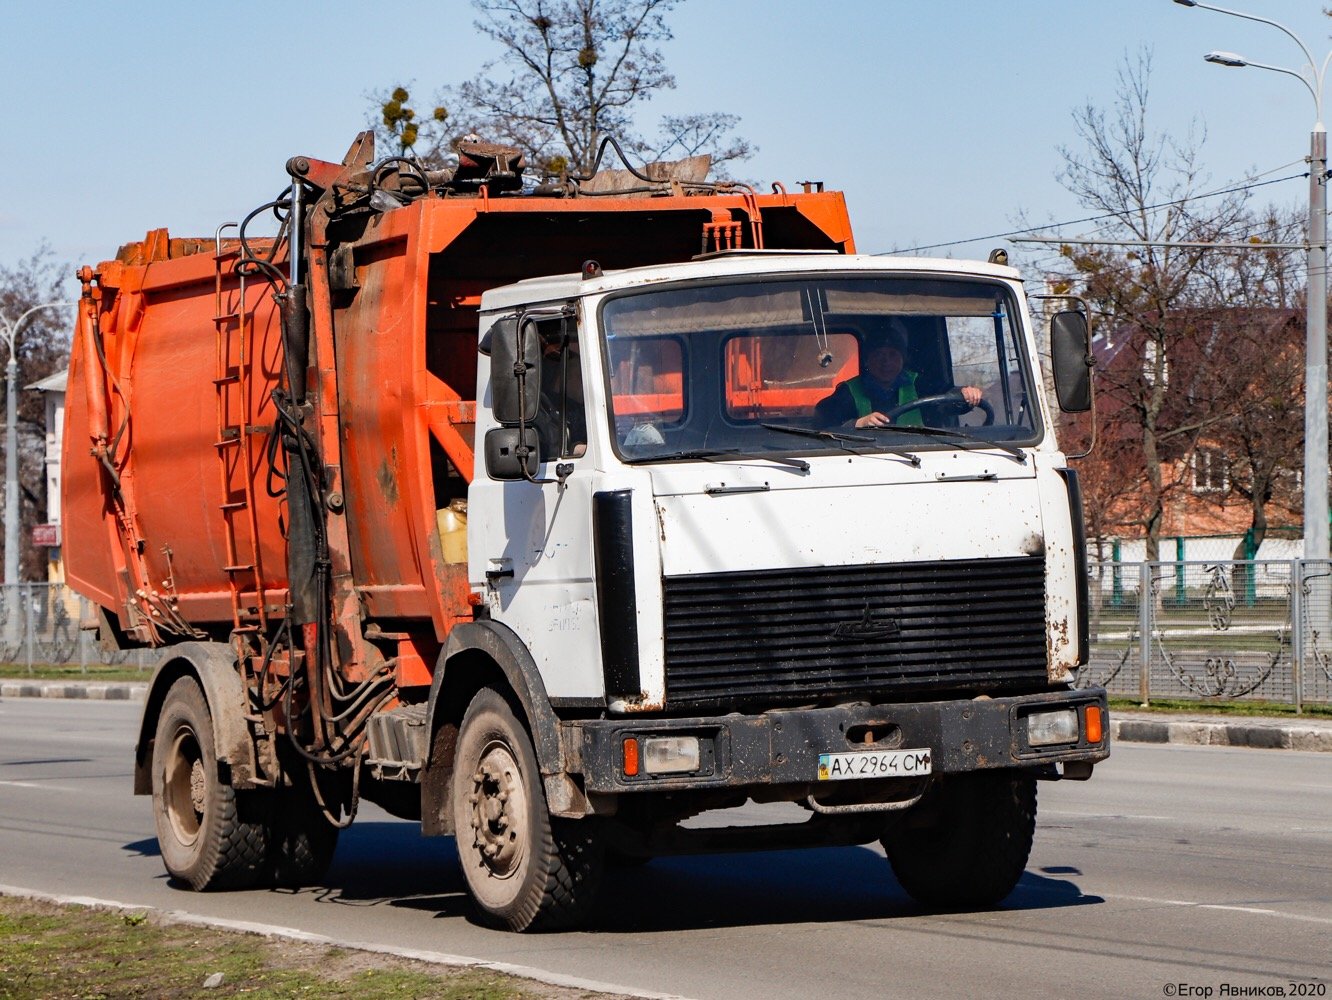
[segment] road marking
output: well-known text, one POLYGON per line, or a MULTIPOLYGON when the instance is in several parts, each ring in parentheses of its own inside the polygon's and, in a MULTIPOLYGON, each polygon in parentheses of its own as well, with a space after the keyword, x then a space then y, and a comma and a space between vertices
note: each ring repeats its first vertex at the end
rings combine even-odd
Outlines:
POLYGON ((1269 909, 1230 905, 1218 904, 1198 904, 1200 908, 1207 909, 1226 910, 1251 913, 1263 915, 1269 915, 1282 916, 1281 912, 1269 909))
POLYGON ((1209 904, 1196 901, 1167 899, 1138 896, 1123 896, 1107 894, 1096 894, 1108 900, 1136 902, 1214 910, 1231 911, 1325 925, 1332 925, 1332 918, 1328 918, 1288 913, 1272 909, 1220 904, 1209 904))
POLYGON ((681 995, 653 992, 563 974, 528 966, 458 955, 365 942, 341 940, 295 928, 206 916, 179 910, 162 910, 154 906, 88 897, 48 893, 0 883, 0 895, 24 898, 63 905, 74 905, 140 913, 153 910, 164 922, 213 927, 271 937, 382 954, 446 966, 480 968, 572 989, 619 994, 647 1000, 689 1000, 681 995))
POLYGON ((1042 809, 1041 816, 1061 816, 1094 819, 1126 819, 1149 820, 1172 820, 1177 817, 1163 815, 1110 813, 1089 813, 1085 812, 1042 809))
POLYGON ((65 792, 78 792, 80 789, 14 780, 0 780, 0 786, 6 786, 65 792))

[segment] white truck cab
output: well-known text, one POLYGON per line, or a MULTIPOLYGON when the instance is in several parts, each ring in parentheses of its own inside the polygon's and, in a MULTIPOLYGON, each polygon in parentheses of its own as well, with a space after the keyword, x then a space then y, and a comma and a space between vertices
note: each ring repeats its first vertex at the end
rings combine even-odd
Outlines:
MULTIPOLYGON (((1034 778, 1086 778, 1109 751, 1105 691, 1070 686, 1086 650, 1085 560, 1077 482, 1056 442, 1019 273, 997 264, 856 256, 748 252, 605 274, 591 261, 582 273, 521 282, 482 295, 476 467, 469 493, 469 574, 490 623, 530 656, 558 722, 564 774, 544 778, 555 816, 605 818, 621 851, 644 856, 680 848, 682 816, 747 799, 799 801, 812 815, 800 828, 747 828, 722 847, 883 839, 901 881, 921 900, 950 904, 1002 898, 1023 870, 1035 817, 1034 778), (977 845, 978 830, 1002 830, 1021 847, 998 870, 977 845)), ((1086 324, 1065 313, 1056 329, 1060 390, 1076 407, 1086 391, 1086 324)))

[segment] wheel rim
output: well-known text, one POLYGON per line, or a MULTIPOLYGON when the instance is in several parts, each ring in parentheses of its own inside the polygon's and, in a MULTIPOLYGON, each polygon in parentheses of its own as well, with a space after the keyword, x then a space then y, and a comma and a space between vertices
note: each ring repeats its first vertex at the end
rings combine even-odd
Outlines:
POLYGON ((207 804, 208 780, 201 747, 194 731, 189 726, 182 726, 173 737, 166 763, 163 785, 166 814, 175 838, 183 845, 191 845, 197 838, 202 825, 207 804))
POLYGON ((468 799, 473 841, 482 865, 490 877, 500 879, 512 878, 521 871, 527 852, 527 805, 521 769, 510 748, 502 742, 493 741, 484 748, 472 777, 472 787, 468 799))

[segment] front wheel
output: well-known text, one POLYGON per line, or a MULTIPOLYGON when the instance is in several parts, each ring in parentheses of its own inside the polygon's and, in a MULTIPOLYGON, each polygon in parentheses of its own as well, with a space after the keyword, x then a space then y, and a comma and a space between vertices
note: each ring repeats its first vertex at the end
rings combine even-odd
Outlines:
POLYGON ((604 855, 592 821, 551 819, 532 742, 507 700, 494 689, 482 689, 470 703, 461 724, 452 778, 451 798, 458 854, 471 895, 487 919, 515 931, 554 929, 573 925, 585 915, 600 878, 604 855))
POLYGON ((163 862, 168 872, 197 891, 249 887, 261 879, 265 872, 266 834, 261 805, 252 793, 238 793, 219 771, 211 716, 203 693, 192 677, 181 677, 168 689, 158 721, 153 749, 152 772, 154 818, 163 862))
POLYGON ((935 785, 920 806, 928 820, 920 823, 909 815, 881 841, 899 883, 919 904, 936 909, 971 909, 992 906, 1010 894, 1024 870, 1033 842, 1037 804, 1034 778, 1021 773, 1006 771, 984 771, 946 777, 935 785))

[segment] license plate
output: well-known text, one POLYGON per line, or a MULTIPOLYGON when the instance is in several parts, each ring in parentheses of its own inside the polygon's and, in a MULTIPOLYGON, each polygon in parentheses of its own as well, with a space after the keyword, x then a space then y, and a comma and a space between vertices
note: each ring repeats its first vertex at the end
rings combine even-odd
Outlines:
POLYGON ((932 769, 932 754, 930 748, 819 754, 818 781, 900 777, 912 777, 930 774, 932 769))

